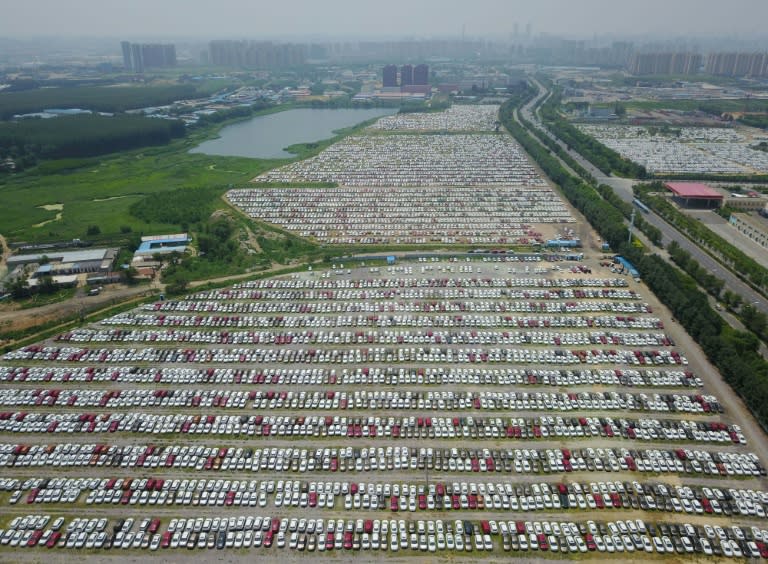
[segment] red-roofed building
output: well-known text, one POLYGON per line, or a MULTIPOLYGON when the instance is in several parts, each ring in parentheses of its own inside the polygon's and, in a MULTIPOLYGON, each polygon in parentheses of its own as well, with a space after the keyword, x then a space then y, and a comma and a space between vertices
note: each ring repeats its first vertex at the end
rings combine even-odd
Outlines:
POLYGON ((723 195, 705 184, 689 182, 666 182, 665 187, 671 191, 673 195, 673 199, 680 205, 686 207, 705 208, 709 209, 721 207, 724 199, 723 195))

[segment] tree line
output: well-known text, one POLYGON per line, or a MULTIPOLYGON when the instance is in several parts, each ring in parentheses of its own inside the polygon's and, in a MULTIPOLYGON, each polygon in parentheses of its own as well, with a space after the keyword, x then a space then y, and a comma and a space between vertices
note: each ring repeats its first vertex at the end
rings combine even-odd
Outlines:
POLYGON ((184 124, 176 120, 168 120, 135 116, 120 116, 108 117, 97 115, 78 115, 44 119, 28 119, 15 122, 0 123, 0 157, 9 157, 13 159, 32 158, 33 162, 39 158, 69 158, 86 157, 125 150, 143 146, 167 144, 172 138, 184 136, 185 132, 184 124))
POLYGON ((607 147, 592 137, 580 131, 560 115, 558 110, 562 97, 560 90, 556 88, 548 99, 540 108, 540 114, 545 124, 559 138, 586 158, 605 174, 614 173, 624 177, 639 178, 646 178, 648 174, 645 168, 623 157, 615 151, 607 147))
POLYGON ((18 114, 33 113, 52 108, 62 108, 66 109, 77 108, 87 109, 99 112, 121 112, 131 109, 170 104, 177 100, 195 98, 201 95, 194 85, 186 84, 182 85, 110 87, 94 86, 52 88, 0 93, 0 120, 7 120, 18 114))

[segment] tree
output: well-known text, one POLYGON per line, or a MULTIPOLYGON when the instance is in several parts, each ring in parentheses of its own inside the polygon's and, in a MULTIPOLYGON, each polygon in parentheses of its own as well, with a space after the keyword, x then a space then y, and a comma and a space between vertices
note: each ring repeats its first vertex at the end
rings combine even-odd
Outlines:
POLYGON ((30 296, 30 289, 28 283, 28 275, 26 269, 25 269, 22 274, 9 283, 6 288, 10 292, 13 299, 21 299, 30 296))
POLYGON ((184 293, 188 288, 189 282, 186 278, 182 276, 178 276, 165 288, 169 294, 175 295, 184 293))
POLYGON ((97 225, 89 225, 87 228, 86 235, 89 236, 96 236, 102 233, 99 226, 97 225))
POLYGON ((52 276, 44 276, 39 278, 37 289, 38 293, 45 295, 52 294, 58 291, 59 285, 53 280, 52 276))
POLYGON ((124 270, 123 273, 125 283, 129 285, 134 285, 138 282, 137 278, 138 272, 136 268, 131 266, 124 270))

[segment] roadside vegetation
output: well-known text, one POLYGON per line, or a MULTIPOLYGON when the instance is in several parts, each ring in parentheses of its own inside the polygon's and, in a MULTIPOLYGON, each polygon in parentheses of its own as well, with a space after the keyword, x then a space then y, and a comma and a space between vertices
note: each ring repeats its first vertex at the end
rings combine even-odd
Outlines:
POLYGON ((558 113, 562 98, 560 90, 556 88, 547 101, 542 104, 539 110, 542 120, 555 135, 590 161, 595 166, 606 174, 614 174, 625 177, 638 178, 646 178, 648 174, 645 168, 623 157, 618 153, 607 147, 592 137, 580 131, 558 113))
POLYGON ((501 121, 544 171, 561 189, 566 198, 580 211, 612 248, 632 262, 637 268, 645 282, 659 299, 669 308, 674 316, 703 349, 707 357, 719 370, 724 378, 743 400, 764 428, 768 428, 768 362, 758 352, 759 340, 753 333, 732 330, 710 306, 706 294, 700 290, 696 280, 684 272, 670 265, 660 257, 628 243, 629 234, 624 222, 623 214, 590 185, 568 173, 554 156, 514 120, 513 110, 533 98, 534 90, 522 89, 501 107, 501 121))
POLYGON ((705 248, 715 255, 727 266, 757 290, 765 295, 768 290, 768 270, 742 251, 709 229, 700 222, 679 211, 666 198, 651 194, 657 192, 663 192, 664 188, 659 181, 654 183, 637 185, 634 189, 637 197, 668 222, 687 235, 692 241, 705 248))

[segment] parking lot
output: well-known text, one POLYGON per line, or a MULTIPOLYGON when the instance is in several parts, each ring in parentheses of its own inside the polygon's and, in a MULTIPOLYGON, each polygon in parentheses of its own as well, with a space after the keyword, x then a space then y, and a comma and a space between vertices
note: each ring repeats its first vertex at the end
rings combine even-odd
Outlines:
POLYGON ((299 558, 302 553, 332 552, 336 558, 465 554, 484 558, 578 554, 617 558, 670 555, 766 556, 768 493, 762 438, 753 436, 686 337, 646 288, 589 258, 581 263, 512 260, 500 256, 470 259, 418 259, 392 266, 332 265, 331 269, 244 283, 140 307, 4 355, 0 362, 0 504, 0 555, 81 555, 85 558, 134 558, 154 552, 203 560, 218 558, 219 549, 235 558, 299 558))
POLYGON ((304 237, 331 244, 485 244, 524 245, 560 236, 561 225, 575 222, 571 210, 545 180, 521 148, 510 136, 496 132, 498 106, 454 106, 444 112, 399 114, 382 118, 359 135, 347 137, 313 157, 269 171, 254 179, 255 188, 230 190, 226 195, 229 201, 250 216, 277 225, 304 237), (336 187, 314 188, 306 185, 331 182, 336 187))
POLYGON ((578 124, 578 128, 625 157, 645 167, 650 172, 718 174, 765 174, 768 170, 768 153, 750 148, 756 143, 750 133, 732 128, 684 127, 676 128, 674 134, 660 132, 659 128, 636 126, 578 124))
POLYGON ((439 131, 464 132, 493 131, 497 125, 499 106, 494 104, 488 105, 462 105, 454 104, 445 111, 428 113, 417 112, 411 113, 398 113, 380 119, 369 128, 373 131, 387 131, 391 132, 404 131, 434 132, 439 131))
MULTIPOLYGON (((263 188, 230 191, 227 196, 230 202, 239 207, 250 216, 278 225, 301 236, 332 244, 374 243, 417 244, 441 243, 452 244, 528 244, 555 237, 558 224, 574 222, 572 214, 549 187, 544 185, 479 187, 453 186, 407 186, 362 188, 346 186, 332 188, 263 188)), ((450 182, 444 178, 436 183, 450 182)))

